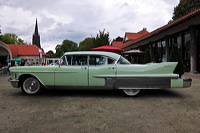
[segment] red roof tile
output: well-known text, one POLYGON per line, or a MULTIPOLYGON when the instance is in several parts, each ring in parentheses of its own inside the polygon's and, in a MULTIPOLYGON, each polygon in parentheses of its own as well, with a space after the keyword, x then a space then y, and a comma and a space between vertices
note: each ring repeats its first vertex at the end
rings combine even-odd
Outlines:
POLYGON ((119 41, 112 41, 112 45, 113 47, 122 48, 123 46, 123 42, 119 41))
MULTIPOLYGON (((22 55, 26 56, 27 54, 27 56, 34 55, 39 55, 39 51, 38 50, 39 48, 35 45, 17 45, 7 44, 7 45, 10 49, 12 53, 12 58, 16 58, 20 55, 22 55)), ((47 55, 43 52, 42 53, 43 55, 47 55)))
POLYGON ((134 33, 126 32, 125 35, 124 39, 126 39, 127 36, 128 40, 123 40, 125 41, 123 42, 122 42, 118 41, 112 41, 112 46, 119 48, 122 48, 126 46, 125 44, 127 43, 123 43, 126 42, 133 40, 137 40, 136 39, 141 37, 142 36, 147 35, 145 34, 149 34, 149 32, 145 29, 147 28, 142 28, 144 29, 136 33, 134 33))
MULTIPOLYGON (((149 33, 146 29, 145 27, 144 29, 136 33, 132 33, 128 32, 125 33, 125 39, 126 39, 127 36, 128 40, 135 39, 136 39, 149 33)), ((126 41, 127 40, 125 40, 125 41, 126 41)))
POLYGON ((134 39, 138 38, 138 34, 137 33, 133 33, 127 32, 126 31, 125 36, 128 40, 133 39, 134 39))

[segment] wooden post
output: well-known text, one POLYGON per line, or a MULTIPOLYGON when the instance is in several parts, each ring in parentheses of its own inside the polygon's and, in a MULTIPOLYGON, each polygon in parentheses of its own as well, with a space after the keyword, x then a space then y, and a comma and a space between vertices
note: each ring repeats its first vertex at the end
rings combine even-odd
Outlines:
POLYGON ((189 27, 190 31, 190 72, 195 74, 196 72, 197 74, 197 37, 195 35, 196 26, 193 25, 189 27))
POLYGON ((169 36, 165 36, 165 45, 166 45, 165 49, 166 57, 166 61, 169 62, 170 58, 169 60, 170 56, 169 51, 169 36))
POLYGON ((182 49, 181 47, 182 52, 181 50, 182 54, 182 60, 184 63, 184 59, 185 47, 185 33, 183 31, 181 34, 181 45, 182 49))
POLYGON ((152 41, 150 41, 149 44, 149 50, 151 58, 152 61, 152 52, 153 54, 152 45, 152 41))

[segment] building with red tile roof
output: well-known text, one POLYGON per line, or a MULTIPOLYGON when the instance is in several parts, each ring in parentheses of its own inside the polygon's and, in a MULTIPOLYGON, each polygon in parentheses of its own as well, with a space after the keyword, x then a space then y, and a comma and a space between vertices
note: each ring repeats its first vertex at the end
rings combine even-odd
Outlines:
MULTIPOLYGON (((18 45, 6 44, 10 49, 12 53, 12 58, 18 58, 23 57, 21 58, 28 56, 38 56, 39 54, 39 48, 35 45, 18 45)), ((42 54, 44 56, 46 55, 43 51, 42 54)))
POLYGON ((189 72, 194 73, 200 72, 200 9, 198 9, 176 20, 157 29, 149 33, 145 33, 140 36, 136 34, 125 33, 125 37, 123 42, 121 44, 119 43, 113 43, 113 45, 119 48, 121 48, 125 50, 138 49, 142 50, 149 49, 151 52, 151 54, 153 60, 155 56, 159 57, 160 62, 161 61, 169 61, 170 53, 172 49, 172 45, 178 45, 179 49, 181 52, 185 70, 189 72))
MULTIPOLYGON (((188 14, 174 21, 159 28, 149 33, 145 34, 144 35, 139 37, 135 39, 133 39, 129 42, 125 42, 122 48, 127 49, 128 49, 128 47, 133 45, 138 42, 155 36, 158 35, 159 35, 163 32, 167 31, 168 30, 174 30, 172 29, 176 26, 181 26, 177 28, 179 28, 179 30, 171 32, 174 33, 172 34, 179 32, 180 32, 185 29, 188 29, 188 27, 182 27, 183 23, 186 23, 187 20, 187 26, 192 25, 198 25, 200 20, 200 19, 197 18, 197 14, 199 17, 200 13, 200 9, 197 10, 195 10, 195 11, 188 14), (193 19, 195 20, 189 22, 189 20, 190 20, 193 19)), ((165 36, 167 35, 162 35, 165 36)))
MULTIPOLYGON (((6 44, 0 41, 0 54, 1 58, 0 62, 4 64, 6 64, 6 60, 9 59, 19 58, 24 59, 28 59, 34 64, 35 64, 40 61, 39 57, 40 51, 39 53, 39 48, 35 45, 20 45, 6 44)), ((45 63, 46 57, 46 55, 42 50, 41 54, 43 55, 42 58, 43 58, 41 63, 45 63)), ((11 64, 14 65, 16 64, 11 64)))

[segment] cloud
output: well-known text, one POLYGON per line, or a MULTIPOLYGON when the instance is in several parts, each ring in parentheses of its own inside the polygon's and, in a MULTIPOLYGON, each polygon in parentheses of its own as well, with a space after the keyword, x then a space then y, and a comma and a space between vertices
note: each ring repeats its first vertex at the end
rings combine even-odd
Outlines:
POLYGON ((173 9, 179 2, 179 0, 142 0, 144 1, 138 0, 86 0, 82 1, 78 0, 59 0, 60 1, 50 0, 47 1, 43 0, 0 0, 0 6, 1 10, 0 15, 0 22, 2 33, 6 33, 8 32, 16 34, 30 44, 32 41, 32 35, 34 31, 36 17, 38 21, 39 31, 41 38, 41 44, 45 51, 51 50, 55 51, 55 47, 57 44, 61 44, 63 40, 68 39, 78 43, 88 37, 92 36, 96 36, 99 30, 105 30, 110 33, 110 37, 111 39, 115 38, 119 36, 124 36, 124 32, 137 32, 145 28, 149 31, 155 30, 157 28, 166 24, 172 18, 173 9))

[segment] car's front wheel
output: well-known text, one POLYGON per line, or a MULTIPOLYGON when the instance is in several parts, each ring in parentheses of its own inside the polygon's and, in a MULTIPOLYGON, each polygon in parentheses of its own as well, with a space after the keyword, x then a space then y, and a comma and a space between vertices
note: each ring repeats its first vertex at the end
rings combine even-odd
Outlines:
POLYGON ((41 86, 40 82, 35 78, 33 77, 29 77, 25 79, 24 79, 21 86, 22 91, 27 94, 32 95, 38 93, 41 87, 41 86))
POLYGON ((141 89, 123 89, 123 92, 128 96, 135 96, 139 94, 140 90, 141 89))

